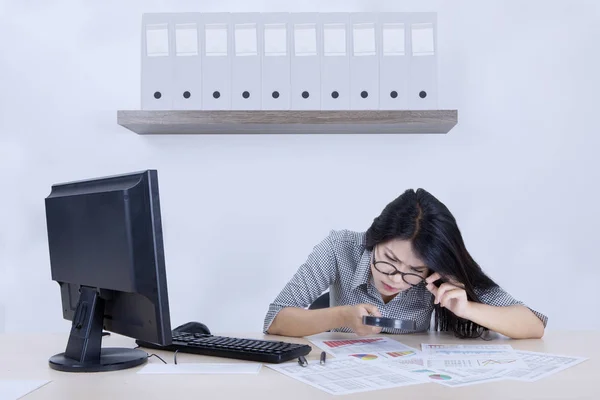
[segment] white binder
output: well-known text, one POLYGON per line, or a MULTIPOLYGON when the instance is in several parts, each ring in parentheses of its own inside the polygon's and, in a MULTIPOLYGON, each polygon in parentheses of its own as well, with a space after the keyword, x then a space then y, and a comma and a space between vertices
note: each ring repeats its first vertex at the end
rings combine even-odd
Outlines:
POLYGON ((254 110, 261 109, 261 56, 262 50, 261 41, 259 35, 260 13, 231 13, 231 22, 233 37, 233 52, 231 58, 231 87, 232 109, 243 110, 254 110))
POLYGON ((436 13, 412 13, 410 17, 411 22, 410 35, 410 48, 411 52, 409 64, 408 105, 409 109, 436 109, 438 101, 437 74, 437 20, 436 13))
POLYGON ((204 35, 202 58, 202 108, 208 110, 224 110, 231 109, 231 61, 233 36, 231 30, 230 13, 202 13, 201 18, 203 26, 203 37, 204 35))
POLYGON ((262 109, 269 110, 289 110, 291 106, 290 96, 291 88, 290 75, 291 71, 290 60, 291 51, 290 46, 291 30, 289 26, 289 21, 290 17, 289 13, 263 13, 261 16, 260 33, 258 37, 262 39, 262 74, 261 81, 262 109))
POLYGON ((379 52, 377 39, 379 26, 377 13, 351 13, 351 22, 352 52, 350 58, 350 108, 355 110, 370 109, 378 109, 379 105, 379 52))
POLYGON ((408 95, 409 55, 407 49, 408 36, 405 31, 410 28, 409 14, 405 13, 380 13, 379 20, 380 29, 378 39, 380 44, 379 61, 379 108, 391 110, 408 109, 408 95))
POLYGON ((202 40, 200 25, 199 14, 195 13, 177 13, 172 15, 171 19, 172 37, 174 38, 173 75, 173 101, 172 108, 180 110, 202 109, 202 92, 201 88, 202 78, 201 46, 202 40))
POLYGON ((317 28, 318 13, 295 13, 291 15, 292 32, 291 77, 291 108, 295 110, 320 110, 320 61, 319 44, 321 39, 319 30, 317 28))
POLYGON ((172 39, 169 26, 169 14, 154 13, 152 14, 143 14, 142 20, 141 61, 141 108, 144 110, 168 110, 172 108, 173 62, 172 39))
POLYGON ((319 50, 321 54, 321 75, 320 79, 321 83, 321 110, 346 110, 350 109, 350 53, 351 47, 348 33, 350 18, 349 13, 321 13, 319 16, 319 29, 322 38, 321 42, 322 46, 319 50))

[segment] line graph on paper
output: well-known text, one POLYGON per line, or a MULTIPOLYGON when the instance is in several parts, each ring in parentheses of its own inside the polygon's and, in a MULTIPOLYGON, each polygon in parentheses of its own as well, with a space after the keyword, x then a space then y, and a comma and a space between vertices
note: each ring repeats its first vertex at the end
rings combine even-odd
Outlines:
POLYGON ((506 359, 500 360, 492 359, 488 359, 486 360, 480 360, 479 362, 481 366, 496 365, 503 365, 515 363, 518 361, 515 359, 506 359))
POLYGON ((444 358, 439 359, 431 358, 427 358, 424 367, 435 369, 446 369, 450 370, 461 369, 467 369, 482 368, 486 370, 491 369, 516 369, 521 368, 524 363, 522 360, 509 358, 504 359, 480 358, 481 359, 473 358, 469 359, 451 358, 452 359, 444 358))
POLYGON ((522 359, 510 345, 474 345, 452 344, 421 344, 425 359, 427 359, 426 366, 430 368, 439 369, 463 369, 480 368, 485 370, 496 369, 510 369, 527 368, 527 364, 522 359))
POLYGON ((453 356, 460 355, 462 356, 467 355, 486 355, 501 354, 505 354, 507 351, 499 350, 444 350, 438 350, 434 353, 437 355, 453 356))

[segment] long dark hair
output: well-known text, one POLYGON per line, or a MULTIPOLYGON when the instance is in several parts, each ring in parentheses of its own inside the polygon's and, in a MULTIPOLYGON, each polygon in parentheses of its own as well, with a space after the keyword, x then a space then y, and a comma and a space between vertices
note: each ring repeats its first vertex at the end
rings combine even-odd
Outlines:
MULTIPOLYGON (((485 274, 467 250, 460 231, 454 217, 445 205, 425 190, 420 188, 416 190, 409 189, 386 206, 380 215, 376 217, 366 233, 366 246, 370 251, 378 244, 393 239, 410 240, 415 253, 429 268, 431 273, 437 272, 446 280, 453 279, 463 284, 469 301, 480 302, 474 288, 485 289, 498 285, 485 274)), ((458 337, 469 338, 481 336, 488 329, 470 321, 459 317, 438 304, 434 306, 435 320, 434 331, 453 331, 458 337)))

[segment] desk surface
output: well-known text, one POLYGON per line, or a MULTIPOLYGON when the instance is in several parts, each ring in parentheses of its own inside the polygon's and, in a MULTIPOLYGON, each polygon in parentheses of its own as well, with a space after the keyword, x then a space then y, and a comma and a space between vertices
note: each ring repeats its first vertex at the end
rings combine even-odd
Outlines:
MULTIPOLYGON (((89 400, 124 399, 174 399, 201 398, 204 393, 209 398, 236 398, 247 397, 265 399, 316 399, 336 397, 265 367, 256 375, 143 375, 135 373, 144 366, 122 371, 87 374, 64 373, 50 369, 47 362, 49 357, 64 350, 68 334, 32 334, 28 335, 2 334, 0 338, 0 352, 2 359, 0 366, 0 379, 45 379, 53 382, 25 396, 26 400, 78 399, 85 398, 89 400)), ((405 398, 468 399, 598 399, 600 395, 595 382, 600 373, 600 332, 557 332, 549 331, 541 340, 511 340, 500 337, 484 344, 511 344, 516 349, 585 357, 589 360, 549 377, 533 383, 507 380, 456 388, 452 388, 431 383, 353 394, 342 397, 356 399, 390 398, 400 396, 405 398)), ((461 340, 449 335, 432 333, 411 335, 389 336, 407 345, 419 348, 421 343, 477 343, 482 341, 461 340)), ((177 362, 244 362, 228 359, 201 356, 179 353, 177 362)), ((130 338, 115 335, 104 338, 104 347, 135 347, 134 341, 130 338)), ((276 339, 307 344, 306 339, 265 336, 258 334, 222 334, 228 336, 276 339)), ((352 334, 328 333, 319 337, 338 338, 356 337, 352 334)), ((156 352, 169 363, 173 363, 173 352, 156 352)), ((308 359, 318 359, 321 350, 314 347, 308 359)), ((153 357, 148 362, 156 363, 161 361, 153 357)))

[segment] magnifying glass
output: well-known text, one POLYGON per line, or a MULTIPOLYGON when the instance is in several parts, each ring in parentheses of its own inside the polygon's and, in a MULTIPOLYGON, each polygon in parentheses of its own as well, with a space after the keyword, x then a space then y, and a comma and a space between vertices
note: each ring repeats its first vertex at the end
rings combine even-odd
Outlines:
POLYGON ((411 320, 406 320, 390 318, 385 317, 367 316, 363 316, 363 324, 373 326, 381 327, 398 329, 407 330, 416 330, 416 322, 411 320))

